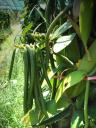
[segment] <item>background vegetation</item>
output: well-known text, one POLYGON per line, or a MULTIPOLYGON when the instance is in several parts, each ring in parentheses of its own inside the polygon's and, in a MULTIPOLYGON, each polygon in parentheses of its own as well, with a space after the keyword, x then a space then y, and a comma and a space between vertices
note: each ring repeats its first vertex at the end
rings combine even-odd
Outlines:
POLYGON ((1 47, 0 54, 0 128, 24 128, 24 126, 22 122, 21 123, 21 119, 23 116, 23 105, 22 107, 23 101, 23 68, 23 61, 21 55, 21 54, 17 49, 16 56, 14 66, 12 77, 11 81, 9 83, 8 80, 8 75, 9 69, 12 53, 13 48, 14 48, 13 44, 15 36, 19 33, 20 29, 20 26, 17 24, 13 25, 15 26, 11 26, 12 35, 11 33, 2 43, 0 47, 1 47), (18 68, 18 64, 20 67, 22 68, 18 68))
MULTIPOLYGON (((96 60, 95 51, 96 43, 95 36, 96 38, 95 29, 95 24, 96 20, 95 15, 95 10, 96 2, 93 0, 58 0, 50 1, 52 0, 25 0, 25 11, 23 15, 24 17, 24 24, 22 21, 22 31, 21 35, 15 38, 14 47, 11 60, 9 74, 8 78, 8 82, 10 85, 10 89, 7 89, 11 98, 7 98, 9 102, 13 98, 12 102, 6 104, 13 107, 6 112, 13 111, 10 116, 7 113, 7 123, 10 119, 13 120, 9 126, 24 127, 19 119, 22 114, 22 106, 23 104, 24 115, 22 121, 26 127, 55 128, 92 128, 96 127, 96 114, 95 110, 96 104, 95 105, 96 91, 95 83, 96 77, 96 60), (14 115, 15 111, 20 107, 21 106, 20 112, 14 115), (17 100, 17 97, 20 97, 21 99, 17 100), (22 97, 23 95, 23 103, 21 97, 22 97), (17 109, 14 108, 15 104, 17 109), (11 97, 11 94, 15 96, 11 97), (16 95, 16 99, 14 98, 16 95), (18 119, 14 117, 18 117, 18 119), (15 103, 19 104, 17 105, 15 103)), ((6 125, 6 117, 4 122, 6 125)), ((7 105, 4 103, 5 107, 7 105)), ((4 111, 1 112, 4 113, 4 111)), ((4 124, 1 125, 4 126, 4 124)))

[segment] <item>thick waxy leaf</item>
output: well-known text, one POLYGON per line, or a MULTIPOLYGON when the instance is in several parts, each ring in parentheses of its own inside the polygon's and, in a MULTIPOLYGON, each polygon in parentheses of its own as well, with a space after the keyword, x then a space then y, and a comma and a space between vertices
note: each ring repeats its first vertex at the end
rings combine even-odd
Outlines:
POLYGON ((56 99, 56 102, 61 98, 65 91, 75 85, 78 85, 76 84, 83 80, 86 75, 85 72, 81 71, 73 71, 75 72, 71 72, 68 76, 67 75, 59 87, 57 91, 55 99, 56 99))
POLYGON ((72 34, 67 36, 63 36, 58 39, 57 40, 53 47, 53 51, 56 53, 60 52, 62 50, 68 46, 72 41, 74 38, 76 34, 74 33, 72 34))
POLYGON ((91 56, 91 61, 88 60, 88 57, 86 53, 85 55, 81 61, 80 60, 80 65, 78 69, 78 70, 82 70, 86 72, 86 73, 90 73, 92 70, 96 65, 96 39, 92 44, 90 48, 89 47, 90 58, 91 56))
POLYGON ((66 109, 71 103, 66 96, 63 95, 57 103, 57 109, 58 111, 62 111, 66 109))
POLYGON ((81 37, 83 41, 84 44, 88 43, 87 42, 91 31, 93 19, 93 1, 91 0, 81 0, 80 3, 80 13, 79 17, 80 29, 81 37))
POLYGON ((31 110, 29 114, 30 115, 30 119, 32 124, 33 125, 39 122, 39 118, 38 120, 39 116, 39 111, 34 109, 35 110, 31 110))
POLYGON ((51 100, 47 102, 46 105, 48 116, 51 117, 57 113, 57 108, 55 100, 51 100))
POLYGON ((55 39, 56 38, 66 31, 73 26, 71 24, 68 20, 67 22, 66 22, 59 27, 52 35, 51 40, 55 39))
POLYGON ((59 113, 58 113, 52 117, 41 122, 33 126, 37 126, 38 128, 38 126, 51 124, 64 118, 68 117, 70 115, 70 111, 72 108, 71 104, 70 106, 69 106, 63 111, 59 113))
MULTIPOLYGON (((79 96, 82 92, 84 92, 86 86, 84 85, 86 85, 86 81, 84 80, 80 82, 76 84, 76 85, 71 87, 66 90, 66 93, 67 97, 72 98, 79 96)), ((60 99, 61 99, 61 98, 60 97, 60 99)))

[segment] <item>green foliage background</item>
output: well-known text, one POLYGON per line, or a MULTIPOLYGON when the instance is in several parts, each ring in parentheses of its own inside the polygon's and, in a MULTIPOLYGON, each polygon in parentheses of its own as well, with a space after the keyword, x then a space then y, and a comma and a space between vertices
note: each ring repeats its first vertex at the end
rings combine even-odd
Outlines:
MULTIPOLYGON (((38 127, 42 128, 46 127, 51 128, 85 128, 94 128, 96 125, 96 115, 95 111, 96 103, 95 105, 96 91, 96 75, 96 49, 95 51, 96 45, 95 25, 96 21, 95 14, 95 10, 96 2, 93 0, 80 0, 82 1, 74 0, 75 1, 69 0, 54 0, 54 3, 50 0, 33 0, 25 0, 24 22, 22 26, 22 32, 20 38, 20 42, 15 42, 15 48, 13 52, 9 73, 9 80, 11 83, 11 79, 20 79, 20 84, 24 84, 22 92, 24 88, 23 100, 23 104, 24 114, 23 121, 28 128, 30 123, 32 127, 38 127), (15 55, 19 53, 15 51, 19 51, 23 57, 23 63, 20 65, 15 55), (21 72, 22 66, 24 63, 24 70, 21 72), (21 67, 19 73, 19 67, 21 67), (15 69, 13 68, 15 64, 15 69), (24 82, 22 81, 24 78, 24 82)), ((14 80, 11 88, 15 90, 14 80)), ((13 94, 14 96, 14 90, 13 94)))

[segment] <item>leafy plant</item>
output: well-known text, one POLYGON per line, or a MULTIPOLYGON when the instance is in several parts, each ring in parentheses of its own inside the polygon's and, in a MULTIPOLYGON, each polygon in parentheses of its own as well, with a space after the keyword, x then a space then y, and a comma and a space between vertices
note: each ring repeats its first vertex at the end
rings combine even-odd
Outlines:
MULTIPOLYGON (((64 11, 61 6, 62 0, 55 1, 55 10, 51 11, 48 9, 53 8, 53 3, 50 0, 46 1, 42 1, 46 5, 44 9, 40 8, 39 7, 39 11, 42 12, 44 18, 41 18, 41 13, 39 13, 40 19, 36 22, 32 19, 27 21, 28 26, 25 26, 24 30, 29 30, 25 32, 31 35, 31 40, 29 41, 24 40, 23 44, 17 45, 19 49, 23 52, 24 66, 24 113, 25 115, 23 120, 27 126, 29 121, 33 127, 44 127, 49 126, 47 127, 67 128, 72 127, 70 128, 76 127, 80 128, 83 127, 87 128, 93 126, 90 122, 90 117, 92 119, 89 112, 90 108, 90 104, 95 100, 91 95, 91 88, 93 91, 93 86, 95 82, 95 77, 92 76, 96 73, 95 67, 96 63, 95 48, 96 42, 95 37, 91 38, 90 33, 94 34, 92 23, 95 19, 94 15, 95 13, 94 8, 96 3, 92 0, 93 1, 82 0, 79 2, 68 0, 70 1, 64 1, 64 11), (73 14, 72 16, 72 9, 76 9, 77 3, 79 8, 80 5, 79 13, 79 15, 77 15, 77 19, 75 19, 73 14), (47 22, 44 22, 45 26, 41 27, 42 25, 38 26, 45 17, 47 22), (33 26, 29 29, 27 29, 31 22, 33 26), (86 16, 88 21, 85 20, 86 16)), ((22 34, 24 39, 26 38, 26 34, 22 34)), ((39 5, 40 1, 36 1, 36 4, 39 5)), ((30 10, 27 14, 27 18, 29 16, 30 10)), ((31 4, 35 5, 35 2, 31 2, 31 4)), ((95 123, 93 120, 93 124, 95 127, 95 123)))

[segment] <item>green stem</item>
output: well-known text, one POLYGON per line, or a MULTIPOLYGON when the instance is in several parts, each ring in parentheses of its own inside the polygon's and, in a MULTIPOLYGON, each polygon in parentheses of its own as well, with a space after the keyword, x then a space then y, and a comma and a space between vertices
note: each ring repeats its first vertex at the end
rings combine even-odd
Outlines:
POLYGON ((84 113, 85 123, 85 127, 83 128, 88 128, 89 123, 88 118, 88 103, 89 91, 90 85, 89 81, 87 81, 86 86, 85 94, 84 105, 84 113))

